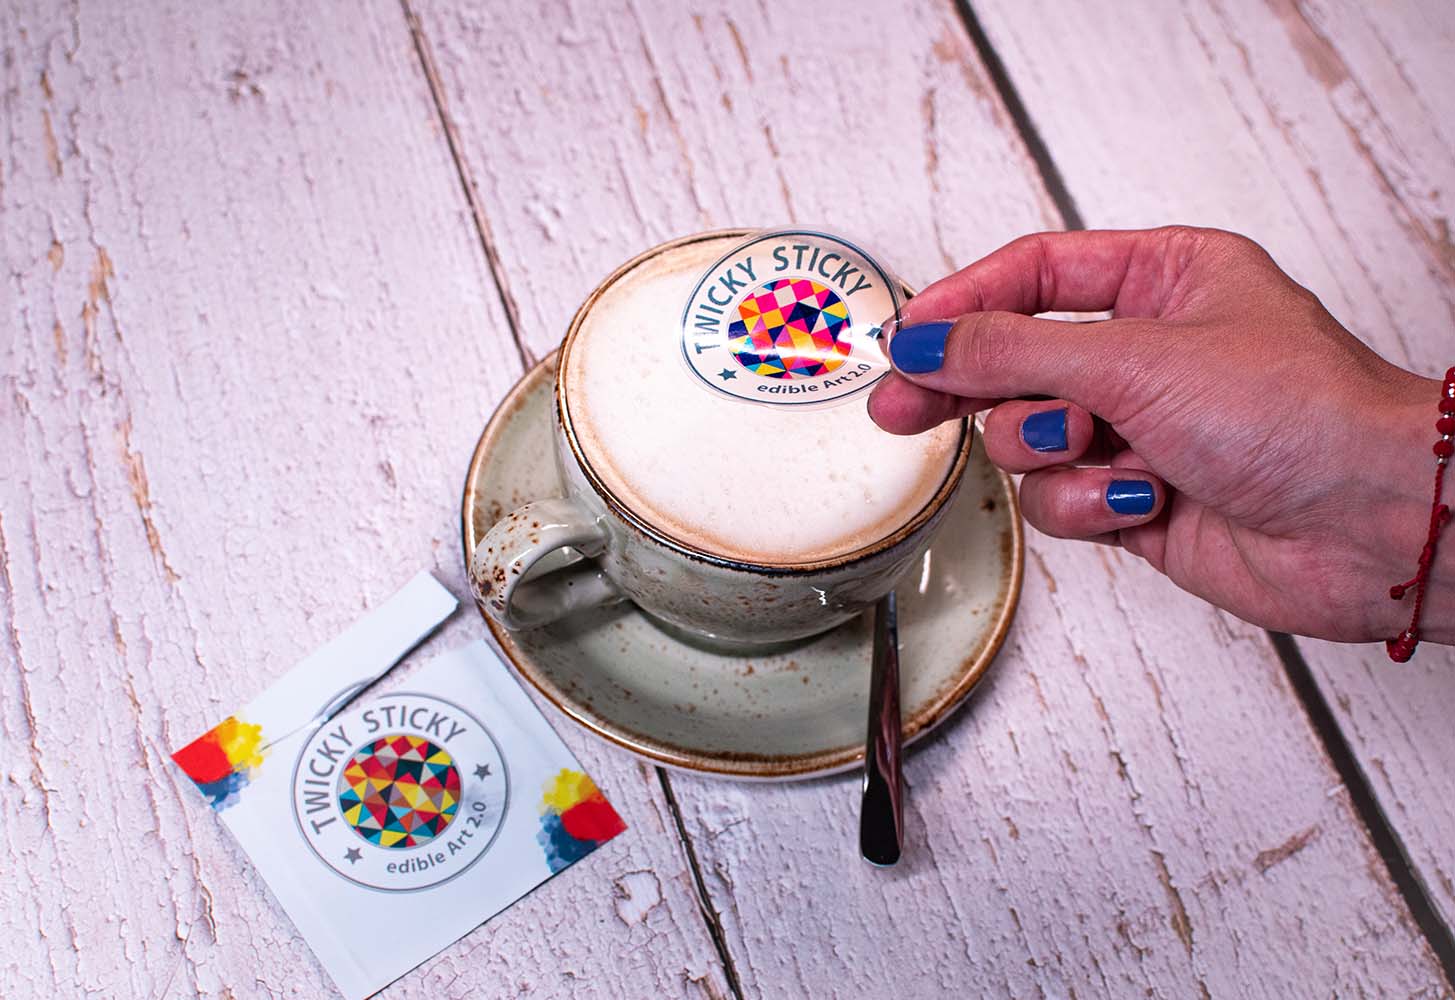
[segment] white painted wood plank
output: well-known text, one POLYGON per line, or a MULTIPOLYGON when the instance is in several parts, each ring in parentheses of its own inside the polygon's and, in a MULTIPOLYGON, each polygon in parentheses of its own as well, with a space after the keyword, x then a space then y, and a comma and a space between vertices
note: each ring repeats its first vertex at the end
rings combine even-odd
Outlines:
MULTIPOLYGON (((0 568, 0 997, 332 996, 327 980, 234 845, 167 756, 426 565, 462 595, 457 508, 461 477, 484 418, 521 370, 402 13, 393 5, 89 6, 75 14, 36 2, 1 9, 0 188, 0 568)), ((596 752, 567 734, 633 828, 389 991, 390 996, 562 995, 723 997, 727 988, 653 771, 596 752)), ((484 632, 468 606, 423 655, 484 632)))
MULTIPOLYGON (((1455 297, 1455 249, 1450 228, 1455 212, 1455 125, 1447 111, 1455 88, 1455 11, 1449 4, 1405 4, 1373 10, 1346 2, 1312 4, 1305 12, 1311 31, 1325 37, 1347 81, 1331 93, 1331 101, 1348 105, 1352 89, 1368 100, 1354 120, 1369 123, 1358 132, 1382 182, 1400 194, 1392 210, 1405 218, 1409 241, 1425 247, 1428 260, 1420 292, 1402 300, 1395 315, 1401 339, 1385 327, 1369 331, 1369 341, 1391 352, 1396 338, 1410 344, 1409 363, 1433 374, 1455 363, 1455 325, 1428 300, 1431 285, 1441 290, 1447 307, 1455 297)), ((1424 886, 1447 924, 1455 927, 1455 743, 1449 719, 1455 700, 1455 649, 1425 645, 1411 664, 1392 665, 1382 649, 1303 641, 1301 647, 1424 886)))
MULTIPOLYGON (((975 705, 911 758, 910 859, 894 872, 869 871, 855 855, 857 783, 853 776, 775 788, 672 777, 746 996, 787 996, 1102 995, 1442 994, 1438 971, 1370 846, 1262 634, 1171 590, 1132 560, 1087 547, 1035 540, 1019 626, 975 705)), ((668 4, 554 5, 528 26, 488 4, 422 3, 419 11, 531 347, 541 352, 559 340, 571 311, 601 275, 652 241, 696 229, 790 219, 847 229, 883 251, 920 283, 1019 234, 1058 222, 949 5, 910 4, 892 14, 815 19, 779 7, 715 5, 692 16, 668 4)))
MULTIPOLYGON (((1447 113, 1455 85, 1455 6, 1431 3, 1357 4, 1350 2, 1185 5, 1089 3, 1068 10, 996 1, 975 4, 1089 226, 1134 226, 1176 221, 1238 229, 1262 241, 1289 272, 1316 292, 1339 319, 1391 360, 1433 376, 1455 363, 1455 248, 1449 230, 1455 211, 1455 134, 1447 113), (1070 93, 1095 95, 1094 99, 1067 101, 1070 93)), ((1305 641, 1300 645, 1412 861, 1446 922, 1455 926, 1455 734, 1447 722, 1455 699, 1455 649, 1425 645, 1411 665, 1392 665, 1380 646, 1347 646, 1305 641)), ((1429 455, 1411 455, 1411 474, 1427 475, 1429 455)), ((1372 594, 1396 581, 1372 580, 1372 594)))
POLYGON ((676 236, 717 227, 823 222, 903 257, 903 267, 920 280, 954 264, 940 231, 945 216, 967 216, 963 192, 974 191, 976 215, 992 213, 975 245, 989 250, 1003 231, 1054 226, 1058 217, 1041 191, 1025 184, 1026 161, 1006 164, 1005 122, 997 105, 979 101, 986 83, 958 67, 949 48, 954 16, 916 10, 846 14, 821 31, 804 14, 706 4, 694 15, 668 3, 555 4, 528 22, 492 3, 416 3, 462 136, 468 168, 482 197, 529 347, 539 355, 557 346, 574 311, 595 283, 642 249, 676 236), (958 157, 941 157, 935 141, 960 133, 967 139, 958 157), (981 88, 975 102, 948 100, 970 86, 981 88), (885 200, 902 196, 905 204, 886 212, 885 200), (893 45, 914 43, 913 54, 890 51, 893 45), (848 86, 855 77, 875 82, 861 89, 848 86))

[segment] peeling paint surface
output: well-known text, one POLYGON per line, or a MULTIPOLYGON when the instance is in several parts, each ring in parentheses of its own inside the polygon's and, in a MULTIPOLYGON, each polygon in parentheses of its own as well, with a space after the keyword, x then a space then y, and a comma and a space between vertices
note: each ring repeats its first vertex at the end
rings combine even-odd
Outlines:
MULTIPOLYGON (((0 15, 0 844, 0 996, 326 997, 322 971, 166 755, 423 567, 466 594, 456 532, 459 482, 480 427, 526 364, 552 350, 588 289, 631 254, 673 236, 720 226, 827 223, 877 247, 917 286, 1027 231, 1060 227, 1063 217, 954 4, 927 0, 815 22, 811 38, 843 72, 803 56, 800 17, 781 5, 553 2, 531 17, 514 6, 461 0, 177 7, 8 0, 0 15), (855 156, 804 155, 849 140, 855 156)), ((867 869, 855 855, 857 779, 743 787, 654 771, 552 719, 631 829, 386 992, 387 997, 798 997, 1081 996, 1452 995, 1262 632, 1209 610, 1122 554, 1033 539, 1019 623, 974 702, 908 758, 907 861, 890 873, 867 869)), ((1088 225, 1214 224, 1250 231, 1340 318, 1394 361, 1432 373, 1453 363, 1455 9, 1447 4, 1356 5, 1351 0, 1045 5, 976 0, 972 7, 1088 225)), ((1400 672, 1366 649, 1306 644, 1303 651, 1373 790, 1446 924, 1455 923, 1454 655, 1430 648, 1400 672)), ((430 643, 442 649, 484 632, 463 614, 430 643)))

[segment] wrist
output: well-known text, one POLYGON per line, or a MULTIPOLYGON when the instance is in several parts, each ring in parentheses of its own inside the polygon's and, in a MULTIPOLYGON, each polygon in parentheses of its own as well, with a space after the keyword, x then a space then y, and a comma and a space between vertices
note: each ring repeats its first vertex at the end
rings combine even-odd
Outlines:
MULTIPOLYGON (((1401 600, 1390 599, 1388 587, 1414 578, 1429 534, 1437 464, 1432 447, 1441 437, 1435 426, 1442 389, 1441 380, 1411 379, 1408 390, 1388 410, 1382 436, 1390 447, 1384 462, 1388 494, 1372 522, 1378 542, 1387 554, 1390 574, 1388 581, 1370 581, 1374 588, 1371 599, 1385 605, 1375 620, 1386 624, 1384 638, 1395 638, 1408 628, 1416 597, 1413 587, 1401 600)), ((1419 630, 1421 641, 1455 645, 1455 528, 1448 524, 1437 540, 1435 556, 1429 570, 1419 630)), ((1455 473, 1446 465, 1441 503, 1455 506, 1455 473)))

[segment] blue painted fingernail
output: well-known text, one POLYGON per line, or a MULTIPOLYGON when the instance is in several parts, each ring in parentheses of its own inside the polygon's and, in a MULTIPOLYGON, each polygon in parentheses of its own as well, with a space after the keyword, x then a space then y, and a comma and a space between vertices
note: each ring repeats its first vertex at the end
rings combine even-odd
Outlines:
POLYGON ((946 340, 952 326, 950 321, 917 324, 899 329, 890 342, 891 357, 896 368, 907 374, 923 374, 937 371, 942 367, 946 340))
POLYGON ((1067 416, 1068 412, 1066 408, 1036 412, 1026 417, 1021 426, 1021 437, 1025 444, 1033 450, 1039 452, 1055 452, 1068 450, 1067 416))
POLYGON ((1143 480, 1114 480, 1108 486, 1106 492, 1106 501, 1109 508, 1117 514, 1133 516, 1141 516, 1150 513, 1155 504, 1155 492, 1151 483, 1143 480))

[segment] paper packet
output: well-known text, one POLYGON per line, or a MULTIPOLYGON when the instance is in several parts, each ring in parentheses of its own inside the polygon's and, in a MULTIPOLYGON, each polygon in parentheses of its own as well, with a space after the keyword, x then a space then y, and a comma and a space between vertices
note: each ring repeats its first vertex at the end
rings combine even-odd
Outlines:
POLYGON ((349 998, 370 996, 445 947, 626 828, 624 823, 487 645, 479 640, 434 658, 398 687, 351 701, 455 610, 456 600, 428 574, 421 574, 396 595, 302 662, 251 703, 173 755, 232 832, 342 993, 349 998))

